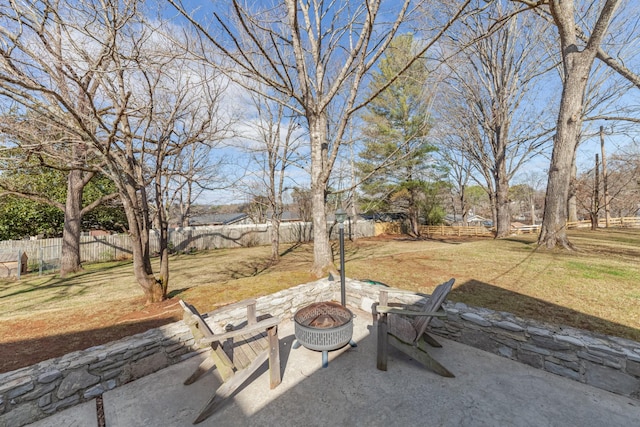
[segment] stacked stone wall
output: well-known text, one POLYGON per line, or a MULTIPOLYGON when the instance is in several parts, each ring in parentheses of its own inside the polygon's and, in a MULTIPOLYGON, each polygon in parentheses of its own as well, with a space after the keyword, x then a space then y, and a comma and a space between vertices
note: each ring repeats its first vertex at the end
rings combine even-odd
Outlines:
MULTIPOLYGON (((431 333, 559 375, 602 389, 640 400, 640 343, 622 338, 593 333, 588 331, 521 318, 509 313, 473 307, 460 303, 445 302, 444 307, 448 315, 444 321, 433 317, 430 326, 431 333)), ((350 302, 364 310, 373 310, 380 289, 361 282, 351 282, 348 294, 350 302)), ((395 294, 390 292, 390 300, 395 297, 395 301, 418 306, 424 304, 425 298, 404 293, 395 294)))

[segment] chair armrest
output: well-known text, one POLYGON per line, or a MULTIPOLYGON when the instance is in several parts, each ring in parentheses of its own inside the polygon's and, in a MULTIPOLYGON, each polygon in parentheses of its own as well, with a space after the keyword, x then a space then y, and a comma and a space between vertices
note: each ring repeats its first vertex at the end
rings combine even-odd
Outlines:
POLYGON ((414 295, 423 296, 428 295, 421 292, 403 289, 397 288, 389 287, 387 288, 383 288, 378 291, 379 292, 384 292, 396 294, 401 294, 414 295))
POLYGON ((253 304, 257 304, 255 299, 247 299, 239 302, 234 303, 224 306, 218 308, 202 315, 203 318, 211 317, 213 315, 233 310, 239 308, 245 308, 253 304))
POLYGON ((200 344, 217 342, 221 341, 241 335, 264 331, 270 328, 278 325, 281 321, 281 319, 277 317, 273 317, 258 322, 252 325, 249 325, 243 328, 223 333, 218 334, 214 334, 213 336, 206 337, 199 340, 200 344))
POLYGON ((394 314, 412 316, 419 316, 442 317, 447 317, 447 314, 445 310, 441 309, 435 312, 430 312, 409 310, 396 307, 384 306, 378 306, 376 309, 378 312, 388 314, 394 314))

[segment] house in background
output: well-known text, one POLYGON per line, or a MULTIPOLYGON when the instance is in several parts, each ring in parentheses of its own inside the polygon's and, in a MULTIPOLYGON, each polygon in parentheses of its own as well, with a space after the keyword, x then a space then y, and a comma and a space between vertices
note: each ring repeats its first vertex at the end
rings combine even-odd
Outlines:
MULTIPOLYGON (((493 225, 492 221, 477 215, 470 214, 467 219, 467 226, 479 226, 492 227, 493 225)), ((462 215, 447 214, 444 218, 444 224, 451 226, 464 226, 463 222, 462 215)))
POLYGON ((203 226, 236 225, 253 224, 253 220, 245 213, 227 213, 223 214, 206 214, 193 216, 189 220, 189 226, 203 226))
MULTIPOLYGON (((292 211, 283 211, 281 219, 281 223, 301 222, 303 220, 299 214, 298 212, 292 211)), ((273 213, 269 212, 267 214, 266 223, 268 224, 272 222, 272 219, 273 213)))
POLYGON ((407 214, 400 212, 377 212, 373 213, 363 214, 358 215, 365 220, 370 220, 379 223, 391 223, 402 222, 407 219, 407 214))

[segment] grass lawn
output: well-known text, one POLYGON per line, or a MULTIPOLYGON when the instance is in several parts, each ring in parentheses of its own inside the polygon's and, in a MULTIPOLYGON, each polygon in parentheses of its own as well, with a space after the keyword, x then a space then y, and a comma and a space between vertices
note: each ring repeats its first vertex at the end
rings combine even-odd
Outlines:
MULTIPOLYGON (((500 240, 487 239, 413 240, 400 236, 366 239, 347 243, 345 270, 348 278, 372 279, 397 287, 430 293, 434 286, 454 276, 457 280, 449 299, 553 323, 581 328, 640 341, 640 229, 623 229, 606 231, 570 231, 571 240, 580 250, 573 252, 537 248, 534 236, 517 236, 500 240)), ((4 372, 76 350, 100 344, 181 319, 182 315, 176 300, 183 298, 205 311, 249 297, 264 295, 316 279, 309 273, 312 257, 312 245, 284 246, 282 261, 274 266, 269 263, 270 247, 262 247, 216 250, 188 255, 175 255, 170 261, 170 297, 166 302, 145 307, 142 293, 133 276, 130 261, 86 265, 84 272, 62 279, 53 275, 28 274, 20 281, 0 281, 0 372, 4 372)))

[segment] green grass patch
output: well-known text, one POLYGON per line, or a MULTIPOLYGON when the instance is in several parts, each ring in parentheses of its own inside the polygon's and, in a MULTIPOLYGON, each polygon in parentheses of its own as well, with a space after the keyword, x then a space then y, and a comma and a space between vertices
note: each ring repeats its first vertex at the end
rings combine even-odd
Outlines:
POLYGON ((598 279, 603 280, 609 278, 633 279, 632 278, 637 276, 638 272, 623 266, 614 266, 603 264, 597 264, 593 263, 589 264, 582 262, 570 261, 566 263, 568 270, 572 270, 586 278, 591 279, 598 279))

